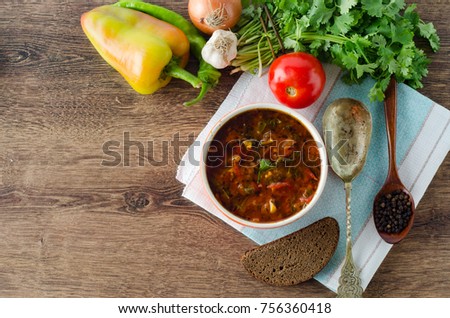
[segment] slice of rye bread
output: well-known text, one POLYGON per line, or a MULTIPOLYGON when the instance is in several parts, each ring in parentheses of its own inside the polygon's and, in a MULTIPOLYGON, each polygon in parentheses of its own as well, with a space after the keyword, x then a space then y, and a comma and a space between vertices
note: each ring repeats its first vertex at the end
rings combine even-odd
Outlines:
POLYGON ((339 235, 339 226, 336 220, 330 217, 326 217, 310 225, 291 234, 274 241, 249 250, 242 256, 241 260, 246 270, 259 280, 263 281, 271 285, 280 286, 286 286, 298 284, 308 280, 324 268, 331 258, 335 251, 338 243, 339 235))

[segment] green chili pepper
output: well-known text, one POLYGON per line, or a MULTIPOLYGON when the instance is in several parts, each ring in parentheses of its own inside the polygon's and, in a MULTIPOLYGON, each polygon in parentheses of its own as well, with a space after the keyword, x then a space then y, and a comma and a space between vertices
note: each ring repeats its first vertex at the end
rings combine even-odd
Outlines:
POLYGON ((206 43, 205 39, 193 25, 181 15, 175 12, 160 6, 144 2, 141 0, 124 0, 116 3, 115 5, 118 6, 136 10, 146 13, 156 18, 171 24, 183 31, 187 37, 190 43, 190 48, 192 53, 199 61, 199 69, 196 76, 203 82, 200 93, 194 100, 184 103, 185 106, 190 106, 200 101, 205 95, 209 89, 217 84, 221 75, 219 71, 203 60, 201 53, 202 49, 206 43))

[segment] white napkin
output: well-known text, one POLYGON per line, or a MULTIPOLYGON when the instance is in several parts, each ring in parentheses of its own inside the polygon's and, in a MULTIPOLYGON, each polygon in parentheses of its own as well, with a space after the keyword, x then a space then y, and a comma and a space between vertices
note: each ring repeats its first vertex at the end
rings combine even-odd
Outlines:
MULTIPOLYGON (((330 169, 326 187, 317 205, 304 217, 291 225, 271 230, 257 230, 244 227, 230 220, 221 214, 210 201, 205 193, 199 171, 200 154, 205 138, 216 122, 226 114, 240 106, 258 102, 278 103, 268 87, 267 76, 258 77, 244 72, 215 114, 183 157, 177 172, 177 179, 186 185, 182 195, 192 201, 259 244, 267 243, 306 226, 326 216, 331 216, 339 222, 341 231, 338 247, 328 265, 314 278, 333 291, 337 291, 338 281, 345 254, 345 194, 342 182, 330 169)), ((352 222, 353 254, 356 265, 359 269, 364 290, 392 246, 381 239, 376 231, 372 216, 373 199, 381 187, 387 174, 387 140, 384 119, 384 111, 382 103, 370 103, 367 96, 374 82, 369 78, 360 85, 348 86, 342 82, 340 69, 331 65, 324 65, 327 77, 327 81, 323 94, 312 106, 298 111, 313 123, 320 132, 322 128, 322 115, 327 106, 334 100, 341 97, 352 97, 360 100, 368 106, 373 116, 373 135, 367 161, 363 170, 353 183, 352 200, 352 222)), ((425 192, 434 175, 450 149, 450 112, 406 85, 398 84, 397 157, 399 174, 403 182, 410 190, 417 205, 425 192)))

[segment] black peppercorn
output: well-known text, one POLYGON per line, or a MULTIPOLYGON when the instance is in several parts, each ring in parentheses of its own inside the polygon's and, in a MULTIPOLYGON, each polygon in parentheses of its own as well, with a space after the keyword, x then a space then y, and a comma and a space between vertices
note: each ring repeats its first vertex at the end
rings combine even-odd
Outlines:
POLYGON ((374 205, 374 219, 376 228, 381 232, 390 233, 400 233, 408 225, 411 215, 411 204, 409 195, 405 194, 401 190, 397 190, 389 193, 378 198, 374 205))

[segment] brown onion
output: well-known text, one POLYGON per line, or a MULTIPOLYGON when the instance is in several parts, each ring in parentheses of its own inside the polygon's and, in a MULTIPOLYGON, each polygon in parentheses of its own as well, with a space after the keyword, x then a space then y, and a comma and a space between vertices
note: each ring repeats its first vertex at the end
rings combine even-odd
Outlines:
POLYGON ((240 18, 242 10, 242 6, 241 1, 231 0, 226 1, 218 0, 190 0, 188 4, 188 10, 191 21, 199 30, 206 34, 211 35, 215 30, 220 29, 226 30, 230 29, 236 25, 240 18))

